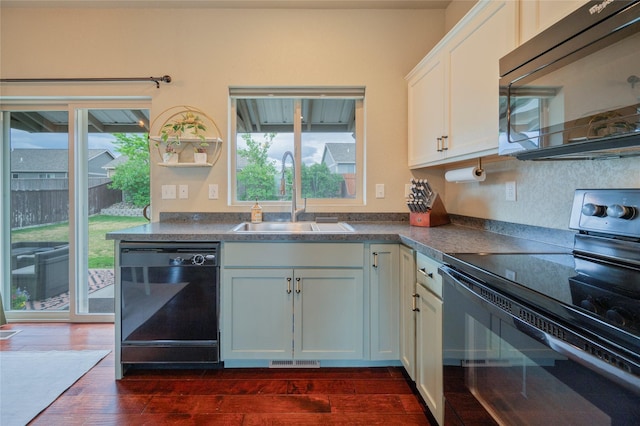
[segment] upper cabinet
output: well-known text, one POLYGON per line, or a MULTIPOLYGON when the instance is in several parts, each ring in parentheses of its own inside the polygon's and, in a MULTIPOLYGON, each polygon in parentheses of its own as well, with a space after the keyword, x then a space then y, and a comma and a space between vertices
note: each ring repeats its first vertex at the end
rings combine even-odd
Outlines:
POLYGON ((408 152, 410 169, 447 163, 497 153, 498 141, 498 97, 499 59, 517 46, 518 32, 518 3, 506 0, 481 0, 408 75, 408 152))
POLYGON ((571 13, 584 4, 589 0, 557 0, 553 1, 543 0, 524 0, 520 2, 520 44, 524 43, 540 32, 571 13))

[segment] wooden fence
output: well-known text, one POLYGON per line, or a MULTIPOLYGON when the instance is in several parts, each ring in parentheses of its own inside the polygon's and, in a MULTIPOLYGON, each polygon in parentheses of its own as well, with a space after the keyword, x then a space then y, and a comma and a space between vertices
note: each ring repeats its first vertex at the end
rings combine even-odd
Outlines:
MULTIPOLYGON (((11 228, 14 229, 69 221, 69 196, 68 189, 21 190, 20 190, 11 190, 11 228)), ((88 213, 92 215, 99 213, 102 209, 122 201, 122 191, 108 188, 108 183, 103 183, 89 188, 88 195, 89 206, 88 213)))

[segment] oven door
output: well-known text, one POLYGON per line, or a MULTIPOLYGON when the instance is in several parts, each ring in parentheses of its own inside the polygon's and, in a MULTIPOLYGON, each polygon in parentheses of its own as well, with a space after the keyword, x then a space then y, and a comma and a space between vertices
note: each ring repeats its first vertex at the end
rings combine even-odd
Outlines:
POLYGON ((549 324, 549 334, 540 332, 507 311, 518 310, 520 306, 508 298, 496 293, 488 286, 447 267, 443 267, 443 367, 446 424, 587 424, 592 425, 631 424, 640 417, 640 394, 632 390, 633 386, 624 387, 610 380, 594 366, 588 367, 570 352, 570 345, 561 345, 550 335, 563 332, 549 324))

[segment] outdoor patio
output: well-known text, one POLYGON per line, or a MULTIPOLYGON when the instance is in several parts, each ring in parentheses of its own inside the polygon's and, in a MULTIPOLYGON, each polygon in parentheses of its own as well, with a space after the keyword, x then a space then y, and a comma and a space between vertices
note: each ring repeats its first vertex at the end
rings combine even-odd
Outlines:
MULTIPOLYGON (((114 313, 114 273, 112 269, 90 269, 88 278, 89 294, 89 313, 114 313)), ((65 292, 58 295, 41 300, 31 300, 27 301, 25 309, 38 311, 47 310, 67 310, 69 307, 69 292, 65 292)))

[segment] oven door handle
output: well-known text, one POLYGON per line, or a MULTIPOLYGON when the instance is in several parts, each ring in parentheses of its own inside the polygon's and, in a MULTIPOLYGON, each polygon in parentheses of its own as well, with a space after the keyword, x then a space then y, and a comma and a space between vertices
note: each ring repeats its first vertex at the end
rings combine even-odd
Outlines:
MULTIPOLYGON (((540 335, 544 336, 542 343, 558 353, 565 356, 575 362, 595 371, 601 375, 606 377, 619 384, 637 392, 640 388, 640 377, 629 372, 625 372, 607 362, 595 355, 588 353, 581 349, 550 334, 534 328, 514 316, 514 321, 525 327, 518 326, 517 329, 524 332, 537 340, 540 340, 540 335), (530 333, 525 330, 531 330, 530 333)), ((623 362, 629 363, 628 359, 623 362)))

